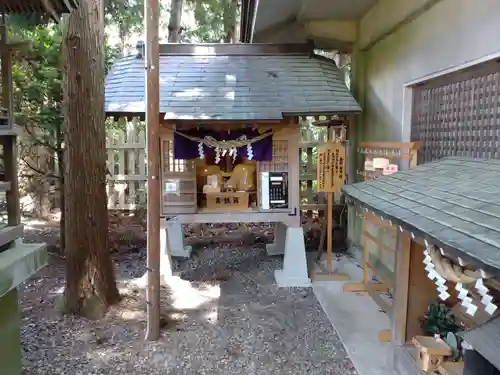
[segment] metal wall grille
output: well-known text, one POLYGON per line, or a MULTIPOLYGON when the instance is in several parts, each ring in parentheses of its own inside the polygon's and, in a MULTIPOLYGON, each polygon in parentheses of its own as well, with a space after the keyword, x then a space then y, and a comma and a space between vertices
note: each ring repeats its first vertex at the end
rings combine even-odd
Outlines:
POLYGON ((411 141, 422 141, 422 146, 418 155, 419 164, 428 162, 448 156, 462 156, 482 158, 500 158, 500 63, 494 61, 473 68, 466 71, 462 71, 430 81, 413 89, 413 106, 411 136, 411 141))

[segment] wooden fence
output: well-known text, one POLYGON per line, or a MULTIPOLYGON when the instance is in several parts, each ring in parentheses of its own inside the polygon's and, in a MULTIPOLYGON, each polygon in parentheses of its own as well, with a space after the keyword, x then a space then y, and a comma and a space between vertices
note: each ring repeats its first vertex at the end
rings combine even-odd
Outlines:
MULTIPOLYGON (((118 129, 108 130, 107 139, 108 169, 109 171, 107 187, 108 199, 108 208, 115 210, 133 210, 145 205, 147 173, 147 163, 145 151, 146 145, 146 136, 143 122, 134 119, 125 123, 118 129)), ((323 210, 325 203, 324 197, 316 193, 316 147, 326 141, 326 129, 310 126, 311 119, 304 117, 301 121, 300 167, 301 201, 301 209, 309 211, 323 210)))
POLYGON ((147 166, 146 153, 146 136, 144 125, 139 121, 135 119, 125 123, 124 126, 117 129, 108 130, 106 143, 107 149, 107 165, 109 173, 107 181, 108 209, 119 210, 133 210, 145 205, 146 199, 147 166))

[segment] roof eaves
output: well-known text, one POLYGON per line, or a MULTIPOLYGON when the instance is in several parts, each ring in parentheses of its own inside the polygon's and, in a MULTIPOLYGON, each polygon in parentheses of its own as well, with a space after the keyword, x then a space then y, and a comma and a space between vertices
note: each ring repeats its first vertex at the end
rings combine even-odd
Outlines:
POLYGON ((251 44, 245 43, 229 44, 188 44, 170 43, 168 44, 161 44, 159 48, 161 55, 174 55, 178 56, 182 55, 191 56, 246 56, 287 55, 312 55, 314 50, 314 45, 310 43, 267 44, 251 44))

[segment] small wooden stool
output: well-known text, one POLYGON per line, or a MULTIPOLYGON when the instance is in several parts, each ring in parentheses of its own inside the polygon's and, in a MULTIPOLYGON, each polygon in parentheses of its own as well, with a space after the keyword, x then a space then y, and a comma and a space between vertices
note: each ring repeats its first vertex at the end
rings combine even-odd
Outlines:
POLYGON ((417 364, 423 371, 432 372, 438 371, 439 367, 444 361, 444 357, 452 355, 452 350, 442 339, 426 336, 415 336, 412 341, 415 347, 418 349, 419 353, 418 357, 416 358, 417 364))

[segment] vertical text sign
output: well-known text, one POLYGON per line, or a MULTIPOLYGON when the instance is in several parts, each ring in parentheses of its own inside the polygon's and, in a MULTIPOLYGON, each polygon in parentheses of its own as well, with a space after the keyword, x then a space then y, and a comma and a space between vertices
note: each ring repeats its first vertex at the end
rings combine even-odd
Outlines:
POLYGON ((317 177, 318 189, 317 187, 318 192, 338 192, 343 185, 345 180, 346 162, 346 152, 345 145, 341 143, 330 142, 322 146, 318 150, 317 177))

